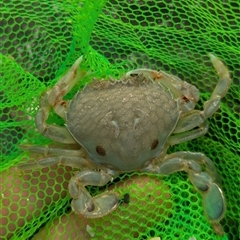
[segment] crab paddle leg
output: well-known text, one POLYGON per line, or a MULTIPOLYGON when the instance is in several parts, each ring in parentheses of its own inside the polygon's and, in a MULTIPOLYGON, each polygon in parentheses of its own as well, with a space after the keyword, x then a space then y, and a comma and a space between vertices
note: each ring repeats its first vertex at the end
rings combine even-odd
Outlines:
POLYGON ((163 162, 158 165, 149 167, 145 169, 145 171, 158 173, 162 175, 168 175, 180 171, 184 171, 188 172, 190 180, 194 186, 201 194, 203 198, 203 204, 205 213, 211 223, 216 231, 221 235, 221 230, 219 222, 223 217, 225 213, 226 209, 226 204, 224 196, 222 191, 219 185, 220 179, 218 174, 211 160, 201 153, 181 152, 177 152, 166 156, 163 162), (207 171, 202 171, 202 166, 200 165, 205 165, 207 171))

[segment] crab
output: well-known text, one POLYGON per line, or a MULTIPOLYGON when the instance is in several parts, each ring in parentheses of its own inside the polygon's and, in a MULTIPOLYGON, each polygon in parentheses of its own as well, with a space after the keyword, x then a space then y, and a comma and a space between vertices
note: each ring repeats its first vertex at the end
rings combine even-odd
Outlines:
POLYGON ((108 79, 96 80, 94 77, 92 83, 88 84, 69 101, 62 99, 80 80, 93 73, 81 70, 81 64, 83 57, 78 58, 71 68, 53 87, 42 94, 40 99, 39 108, 35 120, 36 127, 41 134, 50 139, 60 143, 78 145, 80 149, 74 150, 57 148, 46 146, 22 145, 22 149, 40 154, 45 154, 45 158, 33 163, 20 164, 17 169, 23 171, 30 169, 43 168, 57 164, 80 169, 71 179, 68 187, 69 193, 72 198, 71 207, 76 214, 81 214, 89 218, 101 217, 115 210, 119 203, 119 195, 113 191, 107 191, 93 198, 84 186, 104 186, 120 174, 135 171, 155 173, 161 175, 167 175, 181 171, 187 172, 191 182, 198 192, 202 195, 205 214, 210 222, 216 229, 226 210, 226 201, 222 190, 220 177, 213 163, 205 154, 198 152, 179 151, 168 155, 167 151, 170 146, 194 139, 204 135, 208 130, 208 118, 212 116, 220 106, 220 101, 226 94, 231 84, 231 79, 227 68, 220 59, 209 53, 210 59, 219 77, 219 80, 209 100, 204 103, 203 110, 194 110, 196 103, 199 99, 199 92, 196 87, 174 76, 161 71, 157 71, 149 69, 135 69, 124 74, 119 80, 108 79), (65 126, 60 126, 46 123, 52 109, 65 121, 65 126))

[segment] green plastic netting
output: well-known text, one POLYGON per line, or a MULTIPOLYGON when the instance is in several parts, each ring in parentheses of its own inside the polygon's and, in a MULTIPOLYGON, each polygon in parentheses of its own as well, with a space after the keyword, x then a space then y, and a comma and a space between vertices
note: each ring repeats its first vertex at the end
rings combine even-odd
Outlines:
MULTIPOLYGON (((172 239, 239 239, 240 205, 240 159, 239 155, 240 97, 240 4, 239 0, 226 1, 158 0, 153 1, 143 0, 59 0, 55 1, 11 0, 4 0, 0 3, 1 49, 0 112, 1 160, 1 221, 0 239, 149 239, 158 236, 161 240, 172 239), (195 191, 185 173, 178 173, 165 177, 136 173, 122 175, 114 182, 104 188, 89 187, 89 191, 94 195, 107 189, 114 189, 122 196, 130 193, 130 203, 123 202, 116 211, 100 219, 86 219, 71 212, 69 195, 67 191, 67 184, 73 173, 72 169, 60 166, 27 172, 20 176, 15 170, 15 166, 21 162, 35 161, 42 156, 21 152, 17 145, 21 143, 28 143, 45 145, 51 142, 35 130, 34 119, 38 106, 38 100, 41 93, 56 82, 60 75, 66 71, 80 55, 85 55, 84 67, 96 72, 96 77, 110 75, 117 77, 129 70, 141 67, 162 70, 179 77, 197 86, 201 93, 201 100, 196 108, 201 109, 204 103, 209 97, 218 80, 216 73, 207 55, 210 51, 224 61, 228 67, 234 82, 226 96, 222 101, 220 108, 209 121, 210 129, 206 135, 195 140, 170 148, 169 152, 182 150, 203 152, 213 160, 223 180, 223 188, 227 202, 227 213, 221 221, 225 232, 224 236, 217 236, 204 215, 201 195, 195 191)), ((48 121, 63 124, 62 120, 53 114, 48 121)), ((79 88, 83 87, 86 82, 81 82, 69 97, 79 88)))

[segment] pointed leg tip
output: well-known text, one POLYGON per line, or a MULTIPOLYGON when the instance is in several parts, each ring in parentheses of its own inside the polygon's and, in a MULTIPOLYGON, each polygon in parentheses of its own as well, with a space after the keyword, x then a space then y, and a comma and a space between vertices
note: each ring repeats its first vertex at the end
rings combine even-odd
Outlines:
POLYGON ((78 68, 83 60, 83 56, 80 56, 75 62, 72 67, 72 68, 76 69, 74 68, 78 68))
POLYGON ((219 223, 212 223, 212 226, 214 231, 217 235, 222 236, 224 235, 224 231, 222 225, 219 223))
POLYGON ((220 59, 217 57, 212 53, 209 53, 207 54, 212 62, 220 59))

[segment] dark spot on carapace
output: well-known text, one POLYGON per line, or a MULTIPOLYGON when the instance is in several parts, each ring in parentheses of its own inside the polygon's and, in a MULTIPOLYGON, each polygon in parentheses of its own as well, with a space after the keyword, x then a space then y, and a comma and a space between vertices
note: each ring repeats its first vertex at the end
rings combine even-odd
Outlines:
POLYGON ((101 156, 105 156, 106 154, 106 150, 101 146, 97 146, 96 148, 96 152, 101 156))
POLYGON ((157 148, 159 142, 158 139, 155 139, 151 144, 151 150, 153 150, 157 148))

